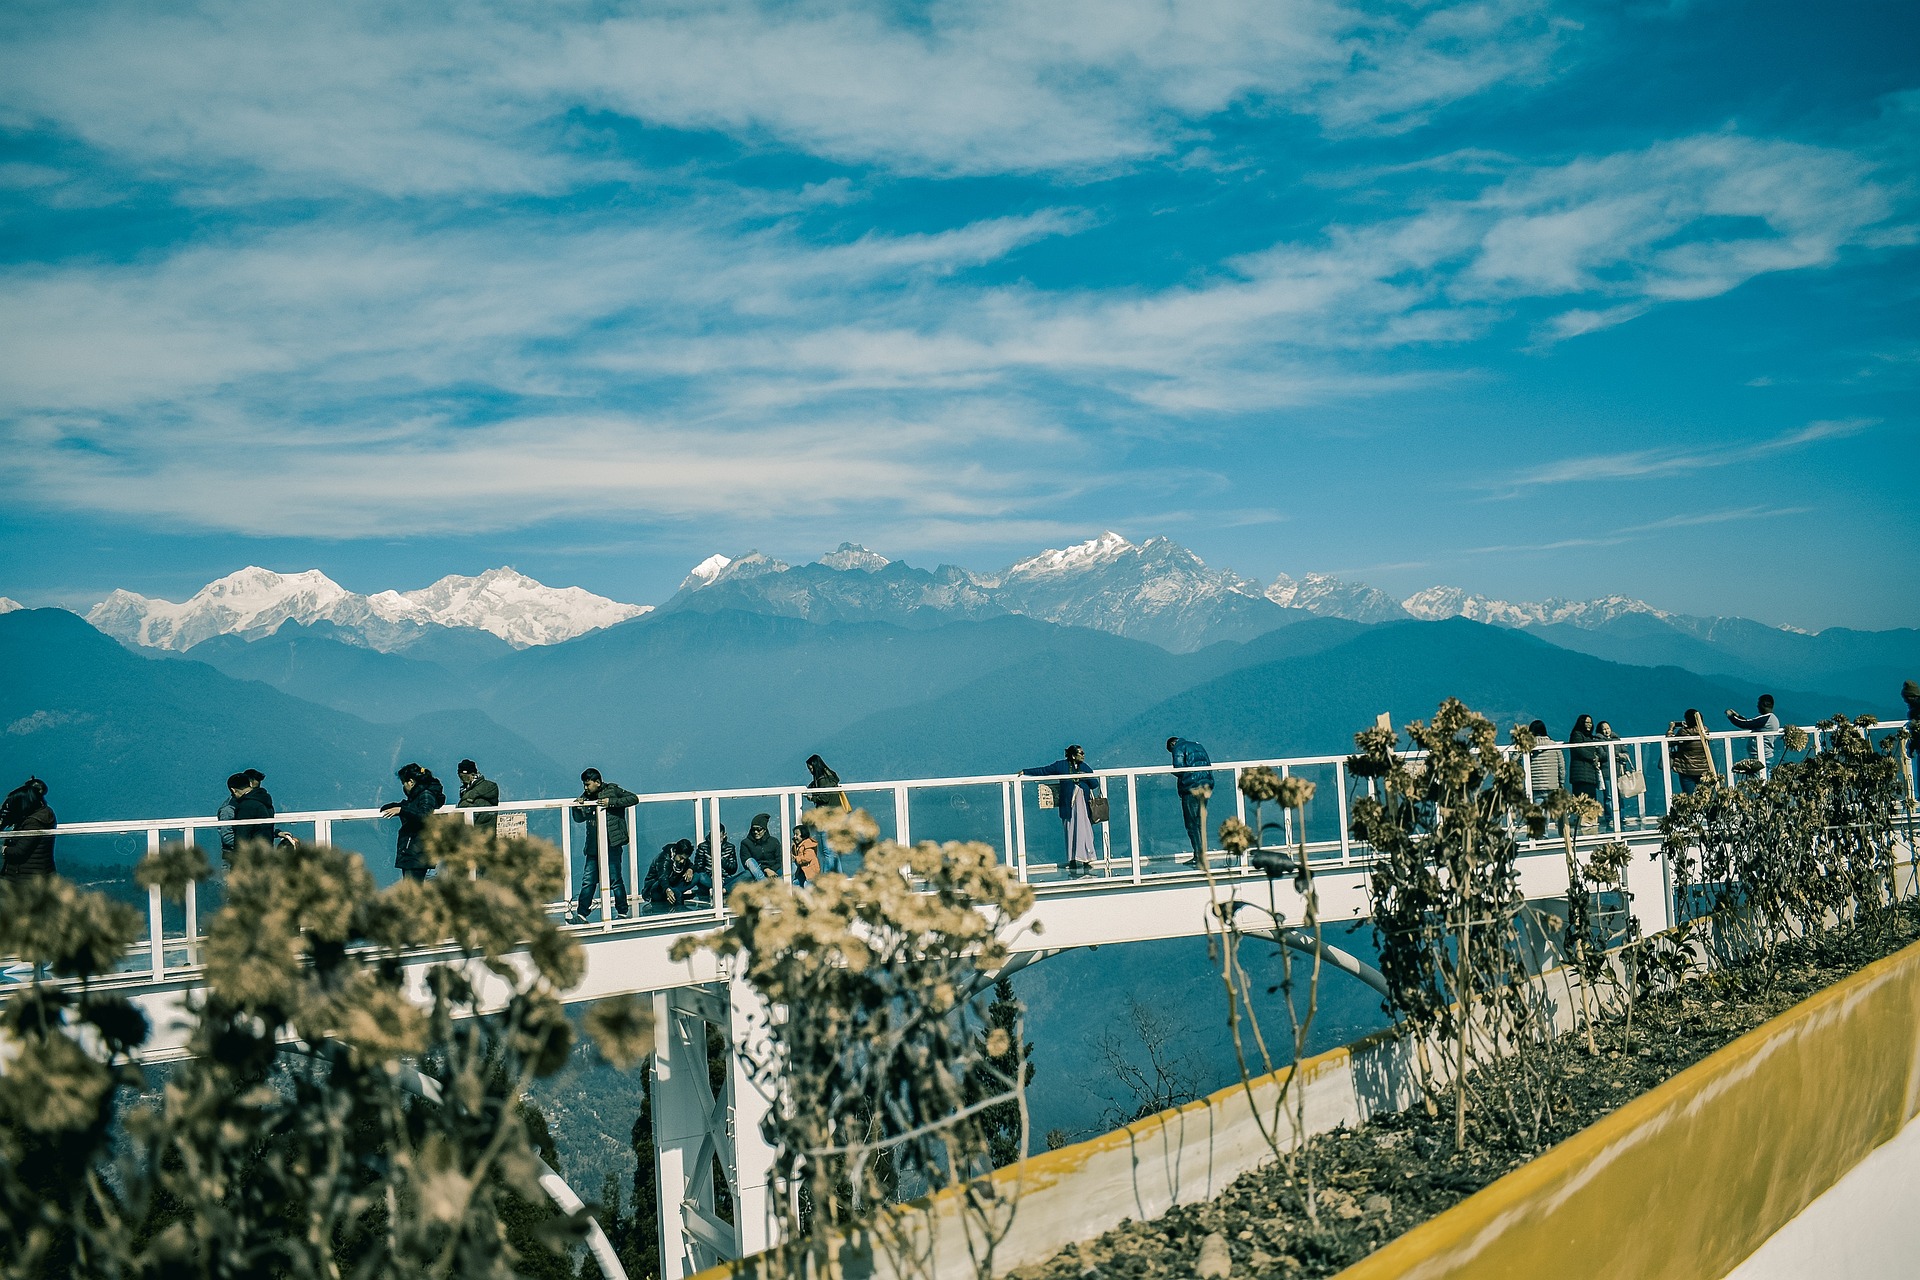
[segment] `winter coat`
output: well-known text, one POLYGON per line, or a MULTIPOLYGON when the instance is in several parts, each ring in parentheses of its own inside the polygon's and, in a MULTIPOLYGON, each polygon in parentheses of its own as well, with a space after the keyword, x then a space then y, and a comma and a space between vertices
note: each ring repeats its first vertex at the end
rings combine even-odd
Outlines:
MULTIPOLYGON (((497 784, 483 776, 477 776, 472 782, 463 784, 460 790, 456 807, 463 808, 488 808, 499 805, 500 793, 497 784)), ((474 815, 473 826, 491 835, 497 827, 498 814, 489 812, 474 815)))
POLYGON ((42 797, 29 793, 28 798, 10 812, 12 831, 43 833, 24 836, 10 836, 4 840, 3 860, 0 864, 0 875, 9 878, 55 874, 54 849, 56 837, 49 833, 57 824, 57 817, 42 797))
MULTIPOLYGON (((1056 805, 1064 822, 1070 820, 1073 811, 1072 794, 1075 790, 1082 791, 1089 800, 1096 792, 1096 783, 1090 780, 1083 780, 1076 777, 1071 781, 1064 781, 1056 785, 1056 805)), ((1091 774, 1092 770, 1082 761, 1078 763, 1064 758, 1049 765, 1021 770, 1022 776, 1059 776, 1091 774)))
POLYGON ((804 887, 818 880, 822 875, 840 873, 839 858, 829 849, 824 849, 816 838, 810 836, 796 843, 793 851, 794 863, 791 873, 792 883, 798 887, 804 887))
MULTIPOLYGON (((1571 789, 1577 790, 1583 787, 1594 789, 1601 785, 1605 754, 1604 748, 1590 746, 1577 746, 1568 751, 1568 784, 1571 789)), ((1573 743, 1587 743, 1597 741, 1592 733, 1576 728, 1570 732, 1568 742, 1573 743)))
MULTIPOLYGON (((696 880, 710 886, 714 882, 711 844, 712 836, 698 843, 693 859, 696 880)), ((730 883, 739 873, 736 845, 722 831, 720 841, 722 883, 730 883)))
MULTIPOLYGON (((230 867, 237 844, 237 831, 232 827, 223 825, 219 830, 222 858, 230 867)), ((230 793, 219 807, 215 816, 223 823, 229 823, 236 815, 237 803, 230 793)))
POLYGON ((782 857, 780 839, 769 831, 771 813, 762 813, 755 815, 747 835, 739 844, 739 854, 743 860, 750 859, 758 864, 763 871, 776 876, 781 870, 782 857), (764 833, 757 837, 753 833, 757 830, 764 833))
MULTIPOLYGON (((581 801, 603 800, 609 851, 625 846, 629 840, 627 813, 639 800, 635 794, 616 784, 603 782, 597 797, 580 796, 581 801)), ((598 810, 593 803, 579 803, 572 808, 572 820, 576 823, 589 824, 590 847, 597 853, 597 829, 593 826, 598 810)))
MULTIPOLYGON (((261 788, 255 787, 234 801, 233 816, 236 821, 243 821, 272 818, 276 815, 271 796, 261 788)), ((264 825, 239 826, 228 829, 233 833, 236 843, 255 841, 273 842, 277 833, 275 826, 269 823, 264 825)))
POLYGON ((1671 766, 1674 774, 1699 780, 1716 773, 1709 754, 1706 741, 1700 732, 1684 723, 1676 721, 1669 724, 1667 731, 1671 766))
MULTIPOLYGON (((20 875, 52 875, 54 871, 54 837, 50 835, 27 835, 27 837, 8 837, 4 851, 0 853, 0 874, 11 879, 20 875)), ((48 834, 61 822, 46 805, 46 797, 27 792, 27 796, 11 814, 13 831, 35 831, 48 834)))
MULTIPOLYGON (((1176 769, 1191 769, 1197 766, 1203 767, 1212 764, 1205 748, 1200 743, 1182 738, 1176 739, 1172 748, 1172 763, 1176 769)), ((1199 769, 1195 771, 1175 774, 1178 794, 1185 796, 1204 788, 1210 792, 1215 785, 1214 773, 1209 770, 1199 769)))
POLYGON ((648 868, 643 883, 642 896, 645 900, 662 905, 682 905, 698 887, 692 880, 673 878, 673 863, 676 857, 685 857, 688 867, 692 866, 692 851, 687 841, 680 841, 663 847, 648 868), (678 902, 669 902, 670 891, 678 902))
POLYGON ((812 779, 808 785, 815 791, 807 798, 814 807, 852 808, 844 791, 838 790, 841 783, 838 773, 823 763, 816 772, 812 772, 812 779))
POLYGON ((1566 785, 1566 756, 1548 736, 1535 739, 1539 745, 1529 754, 1529 766, 1533 791, 1537 799, 1566 785))
POLYGON ((423 837, 427 817, 445 805, 445 791, 440 781, 430 773, 422 773, 411 790, 399 804, 400 829, 396 844, 396 867, 405 870, 429 870, 434 864, 427 860, 423 837))

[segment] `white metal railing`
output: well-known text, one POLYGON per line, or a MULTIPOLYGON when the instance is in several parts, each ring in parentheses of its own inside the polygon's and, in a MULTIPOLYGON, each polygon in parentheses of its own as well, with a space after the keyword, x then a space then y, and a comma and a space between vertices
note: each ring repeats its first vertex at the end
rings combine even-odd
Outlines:
MULTIPOLYGON (((1018 877, 1039 887, 1069 883, 1089 887, 1065 874, 1064 852, 1049 856, 1048 837, 1031 838, 1028 816, 1041 814, 1037 789, 1071 778, 1092 783, 1109 802, 1111 819, 1099 827, 1094 883, 1133 886, 1200 874, 1179 858, 1190 851, 1175 792, 1176 767, 1161 765, 1058 775, 995 774, 849 783, 821 791, 802 786, 668 791, 643 795, 626 812, 629 838, 623 849, 610 845, 604 807, 594 810, 590 824, 572 820, 582 798, 507 801, 485 809, 445 808, 470 822, 483 814, 557 815, 562 879, 570 894, 579 882, 576 854, 597 864, 599 922, 579 927, 599 934, 659 924, 661 913, 642 908, 642 839, 676 831, 698 845, 714 836, 752 800, 777 820, 782 865, 767 872, 784 875, 792 864, 791 834, 812 797, 837 790, 874 815, 902 844, 920 838, 979 840, 994 846, 1018 877), (617 857, 633 919, 617 919, 611 875, 617 857), (575 851, 575 826, 587 826, 588 845, 575 851)), ((1237 786, 1241 772, 1258 766, 1317 782, 1316 798, 1300 811, 1274 811, 1281 843, 1304 846, 1315 868, 1363 867, 1371 853, 1348 827, 1351 801, 1375 788, 1375 780, 1350 774, 1345 754, 1218 762, 1209 766, 1218 780, 1205 826, 1214 828, 1229 811, 1247 821, 1249 806, 1237 786)), ((1604 772, 1598 792, 1606 814, 1596 829, 1578 834, 1583 844, 1638 833, 1651 838, 1677 789, 1670 739, 1653 735, 1575 743, 1545 742, 1524 762, 1531 788, 1534 764, 1542 753, 1561 754, 1560 782, 1568 782, 1574 749, 1602 750, 1604 772), (1641 793, 1623 805, 1619 780, 1631 771, 1647 780, 1641 793)), ((0 832, 0 840, 38 835, 135 837, 145 851, 159 850, 168 837, 201 844, 222 830, 273 827, 322 843, 336 843, 341 825, 392 822, 378 807, 295 812, 246 821, 201 816, 60 824, 49 832, 0 832)), ((158 980, 197 971, 201 943, 199 886, 190 886, 174 929, 157 888, 142 895, 130 885, 114 887, 145 898, 149 936, 130 959, 134 971, 158 980)), ((1708 732, 1708 755, 1722 781, 1731 779, 1748 743, 1764 736, 1746 731, 1708 732)), ((705 901, 670 915, 674 922, 721 920, 726 914, 724 884, 705 901)), ((1759 754, 1762 772, 1786 753, 1777 733, 1759 754)), ((1523 841, 1528 853, 1558 854, 1560 841, 1523 841)), ((723 875, 720 840, 711 840, 713 876, 723 875)), ((1809 726, 1807 752, 1820 750, 1824 731, 1809 726)), ((1904 720, 1872 726, 1874 736, 1899 731, 1904 720)), ((1244 858, 1228 872, 1252 873, 1244 858)), ((557 912, 571 905, 572 897, 549 906, 557 912)), ((1209 858, 1221 856, 1207 836, 1209 858)))

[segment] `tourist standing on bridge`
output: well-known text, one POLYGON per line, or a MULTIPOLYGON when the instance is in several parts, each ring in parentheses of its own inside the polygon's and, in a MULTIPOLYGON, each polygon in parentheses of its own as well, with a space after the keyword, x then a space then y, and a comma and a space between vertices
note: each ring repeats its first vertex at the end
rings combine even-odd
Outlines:
POLYGON ((1168 738, 1165 744, 1176 770, 1176 788, 1181 800, 1183 817, 1191 849, 1191 856, 1180 856, 1176 861, 1200 863, 1206 856, 1207 840, 1206 828, 1207 808, 1216 783, 1206 748, 1197 742, 1176 736, 1168 738))
MULTIPOLYGON (((1600 789, 1597 797, 1603 807, 1603 822, 1613 829, 1624 819, 1622 808, 1625 800, 1642 792, 1632 751, 1623 746, 1604 746, 1600 768, 1600 789), (1617 778, 1618 794, 1613 789, 1617 778)), ((1619 736, 1608 721, 1600 721, 1596 728, 1595 740, 1610 744, 1618 742, 1619 736)))
MULTIPOLYGON (((492 809, 500 804, 500 793, 498 785, 482 775, 472 759, 464 759, 456 766, 460 789, 456 806, 463 809, 492 809)), ((473 824, 476 829, 491 838, 496 833, 498 816, 496 812, 483 812, 474 815, 473 824)))
POLYGON ((264 786, 265 774, 257 769, 248 768, 244 773, 257 797, 257 803, 264 805, 270 817, 277 812, 274 799, 264 786))
POLYGON ((808 757, 805 763, 811 775, 809 801, 814 807, 851 809, 850 801, 841 787, 839 775, 825 763, 821 756, 817 754, 808 757))
POLYGON ((1527 759, 1532 794, 1535 802, 1543 804, 1552 793, 1566 787, 1567 761, 1542 720, 1536 718, 1529 725, 1535 744, 1527 759))
POLYGON ((55 874, 54 847, 56 838, 50 833, 57 825, 57 818, 46 801, 47 787, 42 780, 31 776, 0 803, 0 832, 7 832, 0 855, 0 877, 12 878, 55 874))
POLYGON ((1045 766, 1023 769, 1020 776, 1059 776, 1070 779, 1057 784, 1056 807, 1062 821, 1067 873, 1074 875, 1091 869, 1094 848, 1093 831, 1089 802, 1095 793, 1093 781, 1072 776, 1092 773, 1085 761, 1083 749, 1077 745, 1068 745, 1061 760, 1045 766))
POLYGON ((1689 708, 1680 722, 1670 722, 1667 730, 1670 766, 1681 794, 1691 794, 1709 777, 1719 780, 1711 758, 1704 719, 1700 710, 1689 708))
POLYGON ((402 802, 388 804, 380 810, 383 817, 400 817, 400 827, 396 843, 396 866, 410 879, 423 882, 434 867, 425 854, 424 833, 427 817, 445 805, 444 785, 430 771, 416 763, 409 763, 396 772, 406 797, 402 802))
MULTIPOLYGON (((1576 796, 1585 796, 1599 802, 1601 789, 1601 773, 1604 761, 1604 749, 1596 746, 1574 745, 1568 750, 1567 773, 1569 790, 1576 796)), ((1567 738, 1570 744, 1586 744, 1596 740, 1594 719, 1590 714, 1582 714, 1577 719, 1567 738)), ((1572 816, 1573 825, 1578 829, 1578 814, 1572 816)))
MULTIPOLYGON (((625 851, 629 841, 627 810, 638 803, 637 795, 615 784, 605 782, 596 767, 582 771, 583 793, 572 809, 572 822, 587 823, 597 815, 605 823, 608 871, 614 918, 622 918, 628 914, 627 890, 624 879, 625 851)), ((584 851, 582 880, 574 908, 567 917, 568 923, 586 923, 599 890, 599 857, 598 826, 589 826, 590 838, 584 851)))
POLYGON ((1757 701, 1757 714, 1752 717, 1742 717, 1729 707, 1724 712, 1732 724, 1753 734, 1746 744, 1746 758, 1735 770, 1744 773, 1760 773, 1763 767, 1770 768, 1777 762, 1781 721, 1774 712, 1775 698, 1770 694, 1761 694, 1757 701))
POLYGON ((1916 800, 1920 800, 1920 684, 1913 680, 1907 680, 1903 684, 1902 695, 1907 707, 1907 748, 1909 756, 1910 780, 1914 787, 1916 800))
POLYGON ((656 904, 671 907, 686 905, 698 891, 695 879, 692 841, 684 838, 663 846, 649 867, 642 886, 642 899, 656 904))
MULTIPOLYGON (((261 788, 250 771, 231 775, 227 781, 230 801, 221 807, 221 815, 240 823, 256 823, 260 820, 273 818, 275 814, 270 795, 261 788)), ((230 868, 238 844, 258 840, 272 844, 277 834, 274 825, 268 823, 264 825, 232 825, 221 828, 222 858, 230 868)))

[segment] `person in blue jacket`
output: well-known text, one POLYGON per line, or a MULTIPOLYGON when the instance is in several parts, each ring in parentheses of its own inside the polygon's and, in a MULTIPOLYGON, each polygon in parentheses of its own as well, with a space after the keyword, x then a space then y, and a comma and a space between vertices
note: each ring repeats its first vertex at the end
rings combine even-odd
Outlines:
POLYGON ((1094 847, 1093 828, 1089 804, 1096 790, 1092 778, 1082 779, 1073 776, 1093 773, 1085 761, 1083 749, 1077 745, 1068 745, 1062 759, 1049 765, 1021 770, 1021 776, 1058 776, 1069 779, 1058 784, 1056 805, 1062 822, 1066 856, 1066 869, 1071 876, 1091 870, 1094 847))
POLYGON ((1183 817, 1191 848, 1191 856, 1181 856, 1178 861, 1197 861, 1205 856, 1207 846, 1206 823, 1207 806, 1213 792, 1215 780, 1209 755, 1202 745, 1194 741, 1174 736, 1167 739, 1165 744, 1176 770, 1176 788, 1181 800, 1183 817))

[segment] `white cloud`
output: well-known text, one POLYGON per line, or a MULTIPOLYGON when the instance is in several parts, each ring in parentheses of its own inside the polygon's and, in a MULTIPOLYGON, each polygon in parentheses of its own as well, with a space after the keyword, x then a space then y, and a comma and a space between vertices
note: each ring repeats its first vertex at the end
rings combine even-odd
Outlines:
POLYGON ((1236 105, 1315 116, 1331 131, 1389 131, 1414 126, 1449 104, 1542 72, 1566 32, 1537 0, 1465 0, 1406 11, 1331 0, 949 0, 910 16, 878 0, 794 7, 743 0, 672 5, 599 5, 576 0, 461 6, 209 0, 166 10, 126 2, 14 9, 0 27, 0 100, 14 120, 50 124, 148 172, 203 187, 210 198, 285 190, 330 195, 350 187, 389 195, 552 190, 623 172, 572 143, 569 113, 604 112, 654 126, 721 132, 835 159, 924 174, 1101 171, 1178 149, 1203 118, 1236 105))
MULTIPOLYGON (((1747 445, 1699 448, 1654 448, 1568 458, 1521 471, 1503 480, 1503 486, 1515 490, 1562 484, 1617 480, 1658 479, 1751 462, 1827 440, 1844 438, 1861 433, 1879 424, 1879 419, 1822 420, 1747 445)), ((1719 518, 1749 518, 1756 510, 1749 507, 1719 518)), ((1703 518, 1689 518, 1688 523, 1711 522, 1703 518)), ((1769 510, 1762 514, 1780 514, 1769 510)))

